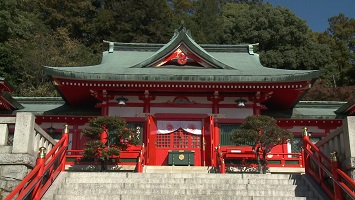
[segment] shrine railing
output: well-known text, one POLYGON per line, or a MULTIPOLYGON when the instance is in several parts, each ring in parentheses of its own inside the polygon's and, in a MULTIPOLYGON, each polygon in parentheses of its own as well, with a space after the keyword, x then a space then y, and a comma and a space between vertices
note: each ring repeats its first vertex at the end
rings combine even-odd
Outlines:
POLYGON ((49 152, 57 142, 43 130, 40 126, 35 123, 35 117, 32 113, 22 112, 16 113, 16 117, 0 117, 0 129, 2 133, 0 136, 0 145, 6 146, 8 141, 9 135, 9 126, 13 127, 14 133, 12 144, 12 148, 11 153, 16 154, 27 154, 36 157, 37 151, 40 147, 45 147, 49 152))
POLYGON ((335 151, 331 153, 330 159, 314 144, 309 140, 309 135, 306 128, 304 128, 303 135, 303 152, 305 160, 305 172, 313 177, 313 178, 327 194, 331 199, 339 200, 342 199, 355 199, 355 183, 345 172, 340 169, 340 165, 338 159, 337 152, 335 151))
MULTIPOLYGON (((109 165, 125 165, 136 166, 135 171, 139 173, 143 172, 144 162, 145 149, 144 144, 140 147, 123 151, 121 151, 119 156, 115 156, 115 155, 109 157, 109 161, 106 163, 109 165)), ((66 161, 66 165, 78 165, 76 166, 83 165, 89 165, 96 164, 95 159, 91 161, 86 159, 85 158, 83 154, 85 150, 67 150, 66 161)))
MULTIPOLYGON (((257 156, 262 159, 261 153, 260 151, 258 156, 251 148, 250 146, 245 146, 227 147, 221 148, 219 145, 216 149, 217 159, 217 163, 220 173, 228 171, 226 168, 231 168, 236 167, 243 168, 256 169, 258 165, 256 161, 257 161, 257 156), (238 161, 236 163, 232 161, 238 161)), ((266 159, 267 164, 267 168, 275 167, 286 168, 304 168, 304 161, 303 157, 301 153, 268 153, 266 159)))
POLYGON ((36 165, 32 170, 19 184, 4 200, 19 199, 30 199, 39 200, 45 193, 59 174, 59 173, 65 169, 65 164, 66 152, 68 145, 68 126, 66 125, 61 139, 56 144, 49 152, 50 153, 46 154, 46 148, 40 146, 37 160, 36 165))

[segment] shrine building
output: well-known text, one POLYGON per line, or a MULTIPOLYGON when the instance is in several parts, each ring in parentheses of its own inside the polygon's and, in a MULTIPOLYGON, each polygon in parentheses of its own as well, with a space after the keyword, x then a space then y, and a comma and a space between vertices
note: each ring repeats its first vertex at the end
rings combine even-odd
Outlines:
POLYGON ((140 141, 138 146, 130 149, 139 149, 142 144, 146 146, 145 165, 173 165, 171 159, 175 152, 184 152, 184 156, 190 157, 186 164, 197 166, 216 166, 216 149, 219 145, 224 152, 232 151, 236 154, 235 158, 242 157, 247 148, 237 147, 230 141, 231 132, 237 129, 247 116, 256 115, 269 115, 277 119, 279 125, 294 133, 295 137, 293 142, 274 147, 270 153, 283 153, 300 152, 302 127, 307 127, 315 142, 342 125, 342 116, 355 114, 355 102, 310 102, 300 101, 301 97, 308 91, 319 76, 319 70, 291 70, 268 68, 261 65, 258 53, 253 52, 253 47, 258 44, 228 45, 196 44, 188 30, 180 28, 167 44, 123 43, 107 41, 108 51, 103 52, 102 61, 99 65, 74 67, 45 67, 44 71, 51 79, 61 98, 52 98, 46 97, 36 98, 12 97, 6 93, 12 91, 3 79, 2 83, 1 108, 1 115, 13 115, 17 112, 33 112, 36 116, 36 121, 43 129, 53 133, 53 137, 60 137, 60 130, 65 123, 69 125, 70 138, 69 149, 83 149, 87 140, 81 131, 87 127, 89 119, 98 116, 120 116, 126 120, 129 127, 140 141))

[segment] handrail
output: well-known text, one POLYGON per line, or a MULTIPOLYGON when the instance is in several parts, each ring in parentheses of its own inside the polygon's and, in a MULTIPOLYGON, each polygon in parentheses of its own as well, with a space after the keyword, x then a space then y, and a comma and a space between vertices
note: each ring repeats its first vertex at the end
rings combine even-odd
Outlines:
POLYGON ((308 135, 307 130, 305 127, 303 137, 303 147, 305 159, 305 172, 311 175, 314 179, 328 195, 332 199, 338 200, 343 199, 345 194, 350 198, 355 200, 355 182, 344 172, 340 169, 340 165, 337 158, 336 152, 331 153, 331 159, 328 158, 324 153, 320 151, 318 147, 311 142, 308 135), (332 184, 327 183, 325 179, 324 174, 326 174, 329 178, 328 180, 332 182, 332 184), (314 165, 316 169, 312 168, 314 165))
POLYGON ((50 151, 46 156, 46 148, 44 147, 39 148, 39 151, 36 165, 33 169, 19 184, 5 199, 6 200, 17 199, 21 200, 27 198, 38 200, 42 197, 61 171, 64 171, 65 165, 65 155, 68 145, 68 126, 66 125, 61 139, 58 142, 50 151))
POLYGON ((220 147, 220 146, 219 144, 216 148, 217 160, 217 165, 221 174, 225 174, 226 172, 226 168, 224 160, 223 153, 220 147))
POLYGON ((144 163, 145 147, 144 143, 143 142, 139 155, 137 165, 137 171, 138 173, 142 173, 143 171, 144 163))

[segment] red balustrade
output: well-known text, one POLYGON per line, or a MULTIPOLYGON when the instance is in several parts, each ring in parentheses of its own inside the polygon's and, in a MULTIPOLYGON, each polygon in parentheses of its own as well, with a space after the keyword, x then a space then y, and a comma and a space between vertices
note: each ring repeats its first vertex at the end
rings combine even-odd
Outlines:
POLYGON ((318 147, 309 140, 309 136, 306 127, 303 132, 303 152, 305 159, 305 172, 313 177, 313 178, 321 187, 327 194, 331 199, 338 200, 343 200, 346 195, 346 199, 355 199, 355 182, 344 172, 340 168, 339 162, 337 158, 337 153, 335 152, 331 153, 331 159, 330 159, 320 151, 318 147))
POLYGON ((68 145, 68 128, 66 124, 63 134, 62 138, 58 142, 51 150, 47 155, 44 147, 40 147, 36 165, 33 169, 19 184, 4 200, 19 199, 30 199, 39 200, 44 194, 59 174, 59 173, 65 169, 65 156, 68 145))

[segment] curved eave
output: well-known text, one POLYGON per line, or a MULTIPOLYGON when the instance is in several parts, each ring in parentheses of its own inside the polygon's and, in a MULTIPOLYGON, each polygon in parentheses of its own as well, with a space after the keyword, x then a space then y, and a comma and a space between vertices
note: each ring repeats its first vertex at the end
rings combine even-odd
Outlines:
POLYGON ((1 87, 0 85, 1 91, 12 92, 13 92, 14 88, 13 90, 13 86, 6 81, 5 78, 1 77, 0 76, 1 87))
POLYGON ((155 63, 162 59, 173 52, 182 44, 183 44, 188 48, 194 53, 204 60, 210 63, 213 67, 223 69, 233 69, 233 68, 221 62, 213 57, 200 46, 188 35, 188 31, 185 29, 183 29, 178 31, 170 41, 154 54, 150 57, 142 62, 131 67, 134 68, 141 68, 150 67, 155 63))
POLYGON ((151 69, 147 68, 143 70, 151 73, 142 74, 142 69, 133 70, 130 74, 122 72, 121 74, 117 73, 91 73, 76 71, 69 71, 65 70, 65 67, 45 67, 44 71, 47 75, 60 78, 84 80, 105 80, 128 81, 169 81, 209 82, 278 82, 301 81, 313 80, 319 78, 319 71, 298 71, 284 70, 289 73, 277 74, 273 74, 272 71, 278 69, 270 69, 268 74, 255 75, 247 74, 238 74, 239 70, 214 69, 202 69, 205 75, 201 75, 201 69, 190 69, 186 70, 176 69, 151 69))

